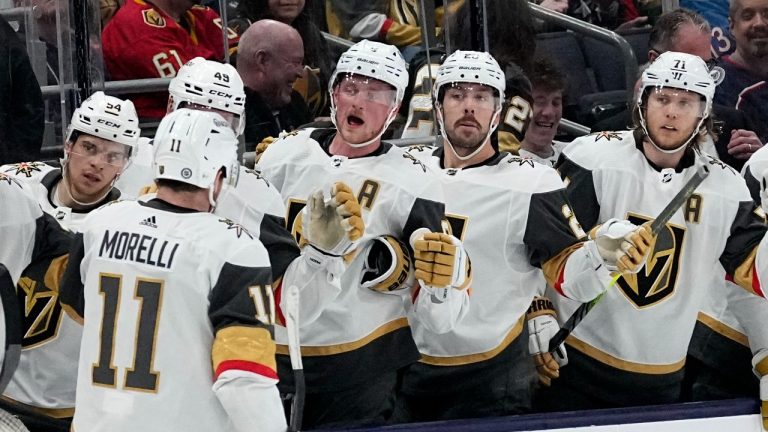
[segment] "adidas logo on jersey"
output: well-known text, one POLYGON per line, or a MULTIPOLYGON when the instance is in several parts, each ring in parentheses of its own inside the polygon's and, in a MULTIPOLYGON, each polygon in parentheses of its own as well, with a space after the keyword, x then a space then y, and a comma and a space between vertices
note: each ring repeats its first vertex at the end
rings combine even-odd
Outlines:
POLYGON ((151 216, 141 221, 139 224, 142 225, 148 226, 153 228, 157 228, 156 222, 156 218, 155 216, 151 216))

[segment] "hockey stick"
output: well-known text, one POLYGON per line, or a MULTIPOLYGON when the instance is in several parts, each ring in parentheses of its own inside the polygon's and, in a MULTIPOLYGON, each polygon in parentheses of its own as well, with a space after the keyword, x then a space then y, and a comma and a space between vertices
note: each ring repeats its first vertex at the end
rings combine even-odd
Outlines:
POLYGON ((289 426, 288 430, 292 432, 301 431, 306 390, 301 353, 299 330, 299 291, 297 286, 291 284, 285 292, 286 300, 285 319, 288 341, 289 354, 294 377, 294 383, 295 389, 290 413, 289 426))
MULTIPOLYGON (((709 168, 705 165, 699 165, 695 173, 659 214, 651 223, 650 228, 651 232, 654 237, 658 235, 661 230, 682 205, 687 202, 695 190, 709 174, 709 168)), ((608 290, 617 282, 621 275, 617 274, 611 281, 606 289, 591 301, 581 304, 561 327, 559 331, 550 339, 548 353, 554 353, 575 328, 604 296, 608 290)))

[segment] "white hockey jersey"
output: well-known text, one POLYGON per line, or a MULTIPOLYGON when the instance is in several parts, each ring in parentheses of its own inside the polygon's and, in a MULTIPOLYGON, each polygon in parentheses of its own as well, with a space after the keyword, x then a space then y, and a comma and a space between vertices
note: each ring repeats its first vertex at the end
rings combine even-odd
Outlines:
MULTIPOLYGON (((260 159, 258 167, 266 178, 280 191, 286 205, 288 227, 292 227, 311 192, 319 188, 327 194, 334 182, 343 181, 355 192, 362 207, 365 231, 357 250, 363 250, 372 238, 390 234, 407 244, 410 234, 422 227, 439 233, 444 212, 443 193, 440 184, 422 163, 409 154, 386 143, 371 155, 353 159, 330 155, 327 150, 336 131, 332 129, 306 129, 291 134, 273 143, 260 159)), ((341 290, 321 298, 308 291, 302 292, 301 309, 316 312, 312 319, 301 323, 301 339, 305 374, 310 391, 354 387, 384 371, 392 371, 418 360, 418 353, 408 325, 404 303, 410 300, 408 290, 399 291, 395 296, 361 288, 360 283, 364 261, 359 253, 341 277, 341 290)), ((277 355, 283 381, 290 380, 290 365, 286 355, 277 355)), ((285 329, 277 325, 278 354, 287 354, 285 329)))
POLYGON ((441 181, 446 199, 446 216, 453 235, 461 239, 472 261, 473 273, 471 304, 468 314, 449 333, 437 335, 419 325, 418 317, 412 321, 412 329, 424 363, 443 366, 469 364, 489 359, 499 354, 521 334, 527 311, 534 297, 543 293, 546 283, 540 265, 579 241, 579 234, 573 231, 561 208, 568 205, 563 182, 551 167, 505 153, 499 153, 483 164, 462 169, 441 168, 443 150, 430 147, 411 147, 409 152, 425 163, 441 181), (552 209, 558 213, 559 218, 552 218, 552 209))
POLYGON ((530 158, 537 162, 553 167, 555 166, 560 155, 563 149, 568 143, 554 140, 552 143, 552 147, 553 153, 548 157, 542 157, 535 153, 526 150, 522 148, 517 153, 522 157, 530 158))
MULTIPOLYGON (((56 418, 71 417, 74 411, 77 367, 77 359, 82 328, 64 313, 58 301, 58 294, 54 288, 47 286, 44 269, 28 269, 18 283, 17 288, 19 300, 25 303, 23 347, 19 368, 3 395, 15 402, 30 406, 42 413, 56 418)), ((28 162, 1 166, 0 172, 14 177, 27 185, 44 212, 52 216, 63 228, 73 232, 79 231, 81 225, 90 210, 78 210, 57 204, 54 197, 57 186, 62 179, 61 168, 40 162, 28 162)), ((115 188, 101 201, 104 203, 118 199, 121 193, 115 188)))
MULTIPOLYGON (((211 386, 229 370, 248 375, 272 386, 275 399, 277 380, 271 326, 274 320, 270 265, 266 251, 249 231, 226 218, 181 208, 156 199, 148 202, 124 201, 107 205, 89 215, 73 247, 61 291, 61 300, 68 312, 84 320, 78 375, 77 402, 72 430, 85 431, 232 431, 234 426, 211 386)), ((253 405, 250 410, 262 410, 264 405, 253 405)))
MULTIPOLYGON (((579 138, 565 148, 557 169, 568 185, 569 199, 583 227, 589 229, 613 217, 627 219, 638 225, 654 219, 695 171, 694 164, 703 163, 709 165, 710 175, 660 232, 645 266, 637 275, 621 278, 575 329, 567 342, 569 347, 602 364, 602 379, 611 381, 611 368, 630 373, 639 378, 653 376, 656 381, 675 375, 677 380, 685 362, 686 352, 698 313, 711 288, 714 273, 721 264, 740 286, 762 293, 754 265, 757 248, 767 231, 742 178, 732 169, 715 158, 690 151, 684 156, 679 169, 656 169, 645 157, 639 148, 631 131, 619 132, 602 132, 579 138)), ((557 297, 562 319, 569 317, 579 304, 557 297)))
MULTIPOLYGON (((723 371, 724 374, 735 375, 744 381, 751 382, 756 379, 752 372, 751 355, 768 349, 768 302, 746 292, 728 281, 718 281, 725 286, 712 292, 703 306, 699 316, 689 353, 711 367, 723 371)), ((742 174, 753 199, 756 203, 761 204, 761 182, 764 171, 768 170, 768 149, 760 149, 743 165, 742 174)))
POLYGON ((23 184, 10 176, 0 173, 0 202, 4 203, 0 212, 0 237, 4 245, 0 250, 0 263, 8 272, 0 276, 0 341, 0 389, 4 388, 13 370, 18 364, 23 332, 22 320, 16 302, 16 286, 22 274, 32 264, 43 273, 60 274, 58 268, 66 264, 66 253, 69 247, 70 237, 49 215, 43 213, 33 196, 24 188, 23 184), (13 355, 5 355, 10 348, 13 355), (13 302, 2 300, 11 298, 13 302))

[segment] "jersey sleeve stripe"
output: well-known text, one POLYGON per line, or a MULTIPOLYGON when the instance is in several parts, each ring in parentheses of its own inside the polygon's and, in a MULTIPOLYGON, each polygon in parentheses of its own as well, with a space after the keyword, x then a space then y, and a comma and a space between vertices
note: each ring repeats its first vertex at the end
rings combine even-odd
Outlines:
POLYGON ((726 280, 730 281, 753 293, 762 297, 766 297, 765 296, 760 284, 755 267, 755 261, 757 252, 757 248, 753 248, 753 249, 740 266, 738 266, 732 274, 726 274, 726 280))
POLYGON ((261 364, 239 360, 228 360, 230 361, 225 361, 218 365, 216 369, 214 378, 218 378, 223 372, 230 370, 237 370, 251 372, 268 378, 277 380, 278 376, 275 370, 271 369, 267 366, 261 364))
POLYGON ((238 369, 254 372, 264 376, 276 378, 275 344, 268 329, 257 327, 231 326, 219 330, 216 334, 212 349, 212 357, 213 367, 217 376, 225 370, 238 369))
POLYGON ((565 264, 568 258, 572 253, 583 245, 583 243, 579 242, 568 247, 555 256, 546 261, 542 266, 542 270, 547 281, 559 294, 567 297, 562 290, 562 286, 564 279, 565 264))

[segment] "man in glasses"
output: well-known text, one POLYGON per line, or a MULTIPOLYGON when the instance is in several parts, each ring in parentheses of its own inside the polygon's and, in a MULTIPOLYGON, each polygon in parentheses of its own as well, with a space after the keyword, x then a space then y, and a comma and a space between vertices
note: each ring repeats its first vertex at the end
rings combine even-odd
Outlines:
MULTIPOLYGON (((27 162, 0 167, 0 173, 14 178, 28 185, 44 212, 52 215, 64 229, 77 232, 89 212, 120 197, 120 191, 113 185, 130 163, 140 134, 136 112, 132 102, 96 92, 82 103, 73 114, 64 148, 64 156, 59 167, 41 162, 27 162)), ((20 366, 4 394, 10 411, 16 409, 20 413, 36 412, 40 416, 22 416, 24 421, 33 427, 38 424, 50 430, 66 430, 74 409, 78 351, 81 332, 79 325, 64 315, 58 301, 58 293, 53 286, 52 275, 31 265, 24 273, 18 284, 19 298, 25 305, 23 349, 20 366)))
MULTIPOLYGON (((652 62, 661 54, 668 51, 682 52, 698 56, 703 59, 710 69, 716 65, 716 61, 712 55, 710 41, 710 26, 701 15, 686 9, 677 9, 661 16, 651 31, 649 42, 648 61, 652 62)), ((740 170, 746 160, 762 146, 761 137, 766 137, 766 129, 755 122, 746 114, 733 108, 717 104, 717 99, 713 105, 713 118, 717 134, 713 142, 703 143, 703 150, 719 157, 722 161, 738 170, 740 170)), ((631 123, 630 110, 594 126, 594 131, 623 130, 631 123)))

